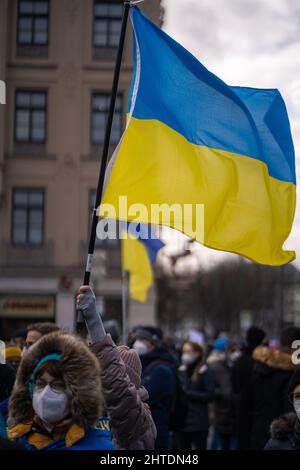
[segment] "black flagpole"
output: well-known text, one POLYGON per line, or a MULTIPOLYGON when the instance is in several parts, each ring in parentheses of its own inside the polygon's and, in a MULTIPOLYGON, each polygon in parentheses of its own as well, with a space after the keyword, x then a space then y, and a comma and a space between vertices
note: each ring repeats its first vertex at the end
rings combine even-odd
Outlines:
MULTIPOLYGON (((105 133, 100 169, 93 213, 88 250, 86 268, 83 281, 83 285, 89 285, 94 251, 98 219, 97 210, 100 205, 103 191, 105 174, 108 156, 111 132, 115 107, 119 79, 124 45, 129 11, 130 7, 130 1, 124 1, 124 8, 122 20, 120 37, 119 42, 113 79, 110 103, 105 133)), ((83 321, 80 310, 77 319, 77 323, 82 323, 83 321)))

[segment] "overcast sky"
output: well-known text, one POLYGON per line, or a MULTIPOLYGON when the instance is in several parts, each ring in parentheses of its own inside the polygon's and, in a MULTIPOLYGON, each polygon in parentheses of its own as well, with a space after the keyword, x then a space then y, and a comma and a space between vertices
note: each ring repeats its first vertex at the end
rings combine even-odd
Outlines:
MULTIPOLYGON (((206 67, 230 85, 235 85, 279 89, 286 103, 289 114, 295 148, 297 167, 297 177, 300 182, 300 118, 299 114, 300 96, 300 0, 161 0, 165 9, 164 30, 196 56, 206 67)), ((287 242, 286 247, 297 251, 296 265, 300 268, 300 198, 298 192, 296 216, 292 232, 287 242)), ((212 262, 220 258, 220 254, 214 250, 202 249, 201 253, 212 262)))

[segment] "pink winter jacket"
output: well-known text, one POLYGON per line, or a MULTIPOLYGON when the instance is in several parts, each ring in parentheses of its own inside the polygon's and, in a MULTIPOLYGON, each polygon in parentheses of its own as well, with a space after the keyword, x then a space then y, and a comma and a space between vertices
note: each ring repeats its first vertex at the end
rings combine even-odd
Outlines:
POLYGON ((156 437, 156 430, 147 401, 148 399, 148 393, 144 387, 138 389, 132 384, 126 371, 125 365, 114 342, 108 333, 104 339, 91 345, 91 349, 99 360, 101 367, 101 373, 102 385, 105 402, 106 411, 110 421, 110 426, 115 444, 120 448, 130 450, 153 450, 156 437))

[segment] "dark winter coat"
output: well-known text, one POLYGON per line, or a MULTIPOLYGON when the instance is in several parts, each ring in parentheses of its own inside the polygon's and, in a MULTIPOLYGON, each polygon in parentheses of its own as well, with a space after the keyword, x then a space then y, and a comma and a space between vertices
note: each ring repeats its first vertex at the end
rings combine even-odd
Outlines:
POLYGON ((15 380, 15 371, 13 367, 9 364, 0 364, 0 403, 9 397, 10 394, 12 390, 15 380))
POLYGON ((6 425, 8 413, 8 399, 7 399, 0 403, 0 437, 6 439, 7 437, 6 425))
POLYGON ((26 450, 26 449, 21 443, 17 442, 10 441, 1 437, 0 438, 0 451, 4 450, 8 450, 12 451, 17 450, 26 450))
POLYGON ((271 422, 285 413, 291 410, 291 406, 288 401, 288 395, 287 390, 289 381, 294 370, 290 355, 280 351, 276 351, 264 346, 260 346, 254 350, 253 355, 254 362, 253 371, 248 383, 242 393, 241 406, 249 410, 249 419, 244 423, 245 433, 249 431, 250 449, 259 450, 263 449, 269 438, 269 430, 271 422))
POLYGON ((215 372, 206 365, 202 365, 198 370, 197 375, 197 380, 193 381, 192 376, 193 371, 190 367, 182 366, 180 367, 178 372, 182 388, 186 394, 187 402, 187 414, 185 420, 184 426, 181 431, 186 432, 208 431, 209 426, 208 411, 208 404, 214 399, 215 389, 215 372))
POLYGON ((252 355, 253 351, 248 350, 250 349, 245 349, 242 354, 233 364, 231 375, 232 379, 232 384, 233 392, 238 395, 243 389, 249 380, 249 378, 252 374, 254 362, 252 355))
POLYGON ((240 358, 239 358, 234 362, 231 373, 233 395, 235 407, 236 425, 238 448, 242 450, 250 449, 250 434, 249 425, 251 422, 251 413, 247 404, 243 402, 243 396, 247 388, 250 378, 251 380, 254 364, 255 362, 252 356, 253 351, 247 348, 243 352, 240 358))
POLYGON ((153 450, 156 436, 156 430, 147 401, 149 397, 148 393, 145 388, 141 386, 139 390, 131 383, 126 370, 125 364, 121 358, 118 350, 110 335, 106 335, 104 339, 91 346, 91 349, 100 361, 102 384, 106 410, 114 440, 119 448, 124 448, 128 450, 153 450))
POLYGON ((215 430, 221 434, 234 435, 236 431, 235 410, 233 398, 231 375, 231 370, 227 364, 226 354, 213 351, 208 358, 207 362, 210 368, 215 372, 216 386, 215 397, 213 403, 213 422, 215 430))
MULTIPOLYGON (((85 431, 85 435, 73 445, 67 446, 68 450, 78 449, 83 450, 113 450, 110 431, 94 429, 102 414, 102 406, 103 398, 100 377, 100 369, 98 361, 82 341, 69 334, 61 332, 55 332, 46 335, 33 345, 23 358, 19 367, 15 384, 9 402, 9 415, 8 420, 9 430, 8 435, 12 439, 16 438, 30 450, 34 450, 28 439, 34 432, 33 430, 37 419, 32 406, 32 400, 28 388, 28 382, 35 367, 42 358, 51 353, 57 353, 61 355, 59 362, 65 384, 67 396, 71 397, 70 408, 70 420, 72 424, 77 426, 85 431), (17 430, 29 428, 20 435, 17 430)), ((65 438, 60 438, 41 449, 62 449, 66 448, 65 438)))
POLYGON ((264 450, 300 450, 300 423, 295 413, 293 412, 282 416, 278 419, 272 422, 270 430, 271 437, 265 446, 264 450))
POLYGON ((141 356, 142 368, 142 383, 149 395, 148 401, 152 415, 157 431, 157 436, 155 444, 155 449, 168 449, 170 440, 170 419, 176 397, 176 381, 174 365, 174 360, 170 353, 164 348, 157 348, 154 351, 141 356))

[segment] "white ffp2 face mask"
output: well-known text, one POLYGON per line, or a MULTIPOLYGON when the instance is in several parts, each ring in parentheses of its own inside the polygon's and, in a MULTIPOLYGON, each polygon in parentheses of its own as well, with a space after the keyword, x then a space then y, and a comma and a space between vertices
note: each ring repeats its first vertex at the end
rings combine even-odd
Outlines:
POLYGON ((300 400, 296 401, 294 403, 294 409, 296 413, 299 420, 300 420, 300 400))
POLYGON ((146 345, 142 341, 138 340, 136 340, 133 345, 133 349, 137 352, 139 356, 142 356, 148 353, 149 351, 146 345))
POLYGON ((197 357, 196 357, 191 354, 187 353, 183 353, 181 357, 181 360, 182 364, 187 365, 191 365, 195 363, 197 359, 197 357))
POLYGON ((34 410, 41 420, 47 423, 54 424, 59 422, 69 415, 70 410, 68 396, 63 392, 56 392, 51 389, 50 385, 47 385, 43 390, 33 392, 33 398, 32 405, 34 410))

